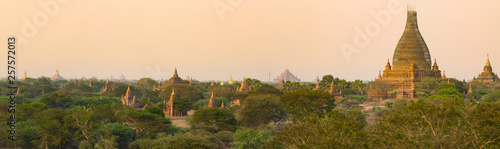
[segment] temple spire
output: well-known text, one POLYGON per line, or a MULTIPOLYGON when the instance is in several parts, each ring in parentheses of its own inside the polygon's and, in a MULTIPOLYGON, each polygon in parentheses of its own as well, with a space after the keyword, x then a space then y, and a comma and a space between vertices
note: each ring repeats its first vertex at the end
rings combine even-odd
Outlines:
POLYGON ((168 102, 173 102, 175 94, 174 88, 172 88, 172 92, 170 97, 170 101, 168 102))
POLYGON ((216 105, 213 93, 213 90, 209 101, 208 108, 214 108, 218 106, 216 105))
POLYGON ((130 94, 131 96, 130 83, 126 92, 126 95, 124 95, 128 97, 130 94))
POLYGON ((485 66, 492 66, 490 64, 489 55, 488 53, 487 56, 487 61, 485 66))
POLYGON ((230 79, 228 83, 230 84, 233 84, 233 79, 231 74, 230 79))
POLYGON ((444 79, 442 80, 446 79, 446 75, 444 70, 443 73, 442 79, 444 79))
POLYGON ((190 79, 189 86, 193 85, 193 83, 192 76, 190 79))
POLYGON ((380 69, 379 72, 378 79, 381 79, 382 78, 381 71, 380 69))
POLYGON ((468 90, 467 95, 471 94, 472 92, 472 82, 471 82, 468 90))
POLYGON ((438 70, 437 60, 435 59, 434 65, 433 66, 433 70, 438 70))
POLYGON ((225 109, 225 106, 223 100, 220 108, 222 109, 225 109))
POLYGON ((391 70, 392 66, 390 65, 389 58, 386 65, 386 70, 391 70))
POLYGON ((27 73, 25 69, 24 73, 23 82, 27 77, 27 73))
POLYGON ((176 67, 175 66, 174 73, 173 77, 174 75, 174 77, 178 77, 178 75, 176 67))

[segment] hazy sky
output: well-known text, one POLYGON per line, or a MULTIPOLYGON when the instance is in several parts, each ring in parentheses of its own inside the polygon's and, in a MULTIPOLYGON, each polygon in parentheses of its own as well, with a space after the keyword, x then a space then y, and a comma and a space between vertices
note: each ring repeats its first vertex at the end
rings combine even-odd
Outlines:
MULTIPOLYGON (((471 0, 407 1, 375 0, 63 0, 0 0, 0 37, 4 38, 0 44, 7 51, 7 38, 11 33, 25 39, 18 47, 18 73, 22 73, 26 68, 29 77, 52 76, 57 68, 64 78, 91 77, 105 78, 111 76, 117 78, 123 73, 127 79, 137 79, 148 76, 158 79, 170 78, 176 65, 180 76, 184 78, 188 75, 198 80, 228 80, 231 74, 235 80, 240 80, 244 76, 267 81, 271 72, 271 80, 287 69, 304 81, 311 81, 326 74, 349 80, 359 79, 372 81, 384 67, 388 59, 392 59, 393 52, 403 32, 406 19, 406 9, 408 4, 414 4, 418 13, 419 29, 430 50, 432 59, 436 58, 440 69, 445 70, 447 76, 470 80, 482 72, 488 52, 494 72, 500 72, 500 1, 492 0, 470 1, 471 0), (342 51, 342 44, 356 48, 352 54, 342 51), (389 18, 377 16, 372 14, 388 14, 389 18), (48 2, 53 5, 47 7, 38 3, 48 2), (367 40, 356 40, 365 35, 367 40)), ((0 77, 6 77, 7 64, 1 64, 0 68, 4 71, 0 77)), ((2 54, 0 61, 7 61, 6 51, 2 54)))

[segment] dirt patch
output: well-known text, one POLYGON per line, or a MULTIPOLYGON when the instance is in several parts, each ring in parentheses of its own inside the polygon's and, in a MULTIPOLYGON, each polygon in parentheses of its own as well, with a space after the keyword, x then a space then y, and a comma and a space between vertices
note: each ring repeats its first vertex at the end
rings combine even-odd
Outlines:
POLYGON ((171 117, 170 118, 171 122, 172 120, 172 125, 183 128, 190 128, 190 126, 186 120, 187 117, 192 117, 193 113, 194 115, 195 110, 191 110, 186 113, 189 115, 185 116, 171 117))

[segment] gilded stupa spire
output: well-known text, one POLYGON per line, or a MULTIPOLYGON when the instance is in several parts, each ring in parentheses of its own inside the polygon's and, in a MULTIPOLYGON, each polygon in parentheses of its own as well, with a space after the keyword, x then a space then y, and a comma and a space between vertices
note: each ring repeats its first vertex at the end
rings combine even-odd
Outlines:
POLYGON ((216 103, 215 102, 213 91, 212 92, 209 102, 208 107, 209 108, 213 108, 217 107, 216 103))
POLYGON ((446 75, 444 70, 443 73, 442 79, 446 79, 446 75))
POLYGON ((230 79, 228 83, 230 84, 233 84, 233 79, 231 74, 230 79))
POLYGON ((175 66, 174 73, 173 77, 174 75, 174 77, 178 77, 178 75, 176 67, 175 66))
POLYGON ((379 72, 378 79, 381 79, 382 78, 381 71, 380 69, 379 72))
POLYGON ((391 70, 392 68, 391 63, 390 65, 389 58, 386 65, 386 70, 391 70))
POLYGON ((485 66, 492 66, 490 64, 489 55, 488 53, 487 56, 487 61, 485 66))
POLYGON ((190 79, 189 86, 193 85, 193 83, 192 76, 190 79))
POLYGON ((437 60, 435 59, 434 65, 433 66, 433 70, 438 70, 437 60))
POLYGON ((25 69, 24 73, 23 82, 27 77, 27 73, 25 69))
POLYGON ((131 95, 130 85, 130 83, 126 92, 126 95, 124 96, 127 96, 131 95))

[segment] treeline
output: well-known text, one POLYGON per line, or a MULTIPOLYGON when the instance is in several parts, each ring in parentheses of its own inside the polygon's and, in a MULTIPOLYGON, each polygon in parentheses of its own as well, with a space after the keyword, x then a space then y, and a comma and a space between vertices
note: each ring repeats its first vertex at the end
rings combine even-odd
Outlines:
MULTIPOLYGON (((419 100, 402 99, 386 102, 385 107, 373 107, 374 121, 369 124, 367 120, 369 115, 356 106, 366 101, 368 85, 358 80, 350 82, 327 75, 319 82, 323 91, 313 89, 316 84, 300 83, 298 88, 275 89, 276 84, 267 84, 255 79, 249 78, 245 81, 252 91, 246 95, 235 90, 241 85, 239 81, 231 85, 216 84, 212 87, 210 82, 203 82, 192 85, 178 85, 170 86, 161 91, 152 91, 157 82, 148 78, 144 78, 130 85, 131 90, 145 108, 135 109, 122 105, 119 99, 129 88, 129 82, 112 82, 115 93, 99 93, 103 85, 88 86, 88 82, 81 80, 75 85, 73 81, 55 82, 47 78, 40 78, 16 82, 21 88, 16 109, 16 146, 24 148, 145 148, 325 148, 500 148, 500 104, 497 84, 484 84, 473 82, 473 93, 464 96, 463 92, 469 84, 450 79, 450 83, 427 80, 416 86, 421 95, 419 100), (169 118, 165 118, 163 111, 163 100, 169 100, 172 88, 175 88, 174 106, 184 113, 190 110, 195 110, 194 115, 185 117, 190 128, 175 127, 169 118), (345 95, 337 102, 328 90, 334 81, 336 90, 351 93, 345 95), (224 103, 225 108, 206 108, 213 92, 218 107, 224 103), (239 100, 240 105, 230 103, 239 100)), ((6 139, 8 131, 1 131, 0 147, 14 147, 14 142, 6 139)), ((11 114, 4 110, 0 111, 0 123, 5 124, 11 114)), ((0 96, 0 108, 7 109, 8 96, 0 96)), ((3 94, 8 91, 6 81, 0 81, 0 90, 3 94)), ((7 125, 0 125, 0 130, 7 130, 7 125)), ((105 83, 105 79, 92 81, 105 83)), ((285 84, 295 84, 293 81, 285 84)))

